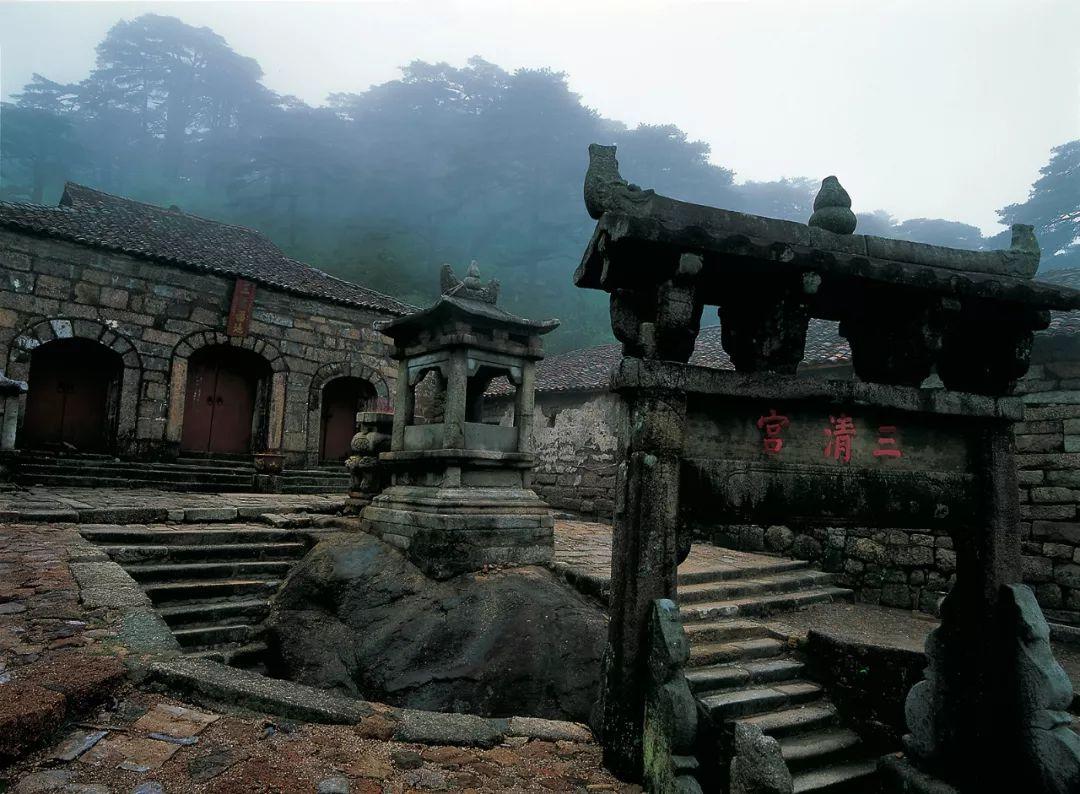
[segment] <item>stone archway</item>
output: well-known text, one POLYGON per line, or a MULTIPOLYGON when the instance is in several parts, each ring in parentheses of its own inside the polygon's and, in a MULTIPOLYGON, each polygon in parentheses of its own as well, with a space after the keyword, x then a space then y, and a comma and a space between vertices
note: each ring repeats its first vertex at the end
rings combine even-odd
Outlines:
POLYGON ((312 378, 308 400, 307 445, 306 446, 308 465, 317 465, 322 458, 324 434, 324 399, 327 387, 336 381, 347 378, 367 383, 374 391, 374 400, 389 405, 389 393, 387 385, 381 374, 375 368, 358 361, 326 363, 318 369, 312 378))
MULTIPOLYGON (((249 361, 257 360, 266 366, 265 375, 254 373, 242 373, 237 376, 241 382, 255 377, 257 392, 252 398, 255 402, 251 410, 256 413, 258 424, 253 425, 250 444, 268 450, 281 449, 285 406, 285 395, 288 367, 280 351, 270 343, 254 337, 232 338, 220 332, 206 331, 192 334, 180 341, 173 350, 170 379, 166 441, 179 451, 183 442, 192 443, 191 437, 185 438, 185 414, 191 407, 191 377, 206 378, 206 371, 218 372, 224 361, 228 369, 229 350, 249 361), (212 365, 207 371, 208 361, 212 365)), ((211 453, 215 451, 212 444, 203 451, 211 453)))
MULTIPOLYGON (((135 438, 138 400, 142 371, 141 359, 131 340, 103 323, 93 320, 61 317, 36 321, 15 337, 9 346, 7 357, 7 377, 29 382, 36 351, 52 344, 48 354, 37 356, 39 381, 54 380, 65 369, 64 360, 80 363, 80 367, 70 367, 62 385, 59 381, 51 385, 90 393, 87 400, 80 399, 79 412, 90 412, 74 416, 76 422, 104 420, 107 432, 94 436, 78 433, 66 442, 77 441, 101 451, 120 453, 126 451, 135 438), (93 360, 110 370, 105 377, 96 377, 92 366, 93 360), (76 346, 92 359, 80 359, 76 346), (104 409, 103 417, 97 415, 104 409)), ((52 408, 66 411, 61 402, 55 406, 36 406, 31 413, 31 442, 41 440, 43 428, 47 428, 52 408)), ((9 398, 5 406, 5 416, 9 411, 18 416, 20 442, 29 399, 37 399, 32 392, 9 398)), ((58 437, 58 442, 65 443, 65 439, 58 437)))

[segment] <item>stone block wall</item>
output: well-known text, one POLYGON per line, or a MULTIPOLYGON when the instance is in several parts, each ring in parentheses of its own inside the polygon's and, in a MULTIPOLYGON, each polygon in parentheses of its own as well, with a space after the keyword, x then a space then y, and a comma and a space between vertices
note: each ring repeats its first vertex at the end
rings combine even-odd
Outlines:
POLYGON ((1080 626, 1080 517, 1076 508, 1080 502, 1080 359, 1058 339, 1058 345, 1044 351, 1018 389, 1025 401, 1025 421, 1016 427, 1016 440, 1022 521, 1021 526, 1024 579, 1034 590, 1048 620, 1080 626))
MULTIPOLYGON (((383 314, 258 285, 248 336, 228 339, 225 330, 235 279, 52 239, 0 230, 0 372, 25 381, 33 348, 56 338, 77 337, 98 341, 121 355, 124 363, 117 434, 117 454, 134 457, 167 458, 177 453, 185 390, 187 357, 204 345, 224 343, 243 347, 263 357, 273 369, 269 411, 269 446, 283 450, 288 466, 310 465, 318 460, 321 387, 339 375, 367 378, 383 399, 392 394, 395 370, 387 358, 383 339, 370 325, 383 314)), ((26 398, 9 398, 0 408, 20 422, 26 398)))
POLYGON ((713 528, 699 528, 695 535, 720 546, 748 551, 773 553, 808 561, 821 570, 835 574, 836 584, 854 590, 858 601, 907 609, 916 609, 936 615, 939 603, 955 580, 956 559, 951 538, 944 530, 912 529, 874 529, 862 527, 803 527, 743 525, 726 525, 713 528))
MULTIPOLYGON (((536 395, 533 429, 533 448, 537 459, 532 479, 532 488, 553 508, 571 511, 605 522, 612 521, 619 445, 618 431, 624 425, 623 408, 615 396, 605 392, 584 393, 541 393, 536 395)), ((486 410, 489 417, 512 421, 513 409, 512 398, 488 399, 486 410)))

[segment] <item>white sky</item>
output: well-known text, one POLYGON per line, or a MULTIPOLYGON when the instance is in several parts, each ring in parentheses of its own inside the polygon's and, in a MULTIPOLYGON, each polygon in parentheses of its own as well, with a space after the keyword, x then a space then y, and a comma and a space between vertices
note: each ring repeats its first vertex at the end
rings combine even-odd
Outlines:
POLYGON ((860 212, 883 207, 899 218, 944 216, 997 232, 995 209, 1023 198, 1053 146, 1080 137, 1080 0, 556 0, 389 0, 378 2, 0 2, 0 93, 7 99, 37 71, 57 81, 79 81, 93 65, 94 48, 115 21, 152 11, 214 28, 239 52, 259 60, 269 88, 318 104, 333 91, 357 91, 398 76, 398 67, 414 59, 462 64, 474 53, 507 69, 545 66, 568 72, 571 87, 603 115, 628 122, 672 123, 712 145, 714 161, 736 170, 738 180, 838 174, 860 212))

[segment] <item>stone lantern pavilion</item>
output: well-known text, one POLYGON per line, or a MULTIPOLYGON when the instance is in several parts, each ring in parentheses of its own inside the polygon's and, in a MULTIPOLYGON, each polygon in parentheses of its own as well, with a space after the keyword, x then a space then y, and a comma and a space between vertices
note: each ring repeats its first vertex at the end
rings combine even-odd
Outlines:
POLYGON ((539 322, 516 317, 497 307, 498 283, 481 284, 475 261, 462 282, 447 265, 442 268, 442 295, 432 307, 376 327, 393 341, 392 357, 399 363, 390 451, 380 454, 380 463, 389 467, 391 484, 363 510, 363 528, 405 551, 412 561, 429 575, 439 579, 497 564, 542 564, 551 558, 553 522, 547 507, 529 487, 529 474, 534 461, 531 449, 535 362, 543 357, 540 336, 557 328, 557 319, 539 322), (492 380, 504 376, 516 389, 513 426, 483 422, 483 397, 492 380), (442 415, 435 421, 423 421, 417 414, 417 386, 433 372, 442 415))

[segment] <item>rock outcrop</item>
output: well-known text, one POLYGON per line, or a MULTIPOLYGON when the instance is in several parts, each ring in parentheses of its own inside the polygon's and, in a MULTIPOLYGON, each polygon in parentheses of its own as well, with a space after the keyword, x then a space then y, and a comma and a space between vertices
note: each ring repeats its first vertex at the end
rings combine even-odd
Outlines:
POLYGON ((606 615, 543 567, 529 566, 463 574, 441 582, 428 578, 399 551, 368 534, 344 533, 323 540, 295 567, 278 595, 267 626, 275 669, 270 672, 304 683, 395 705, 428 710, 465 712, 491 716, 523 715, 586 721, 598 690, 601 657, 606 639, 606 615))

